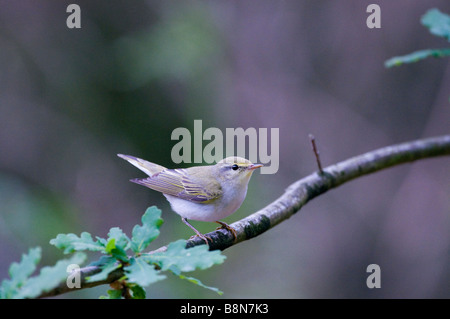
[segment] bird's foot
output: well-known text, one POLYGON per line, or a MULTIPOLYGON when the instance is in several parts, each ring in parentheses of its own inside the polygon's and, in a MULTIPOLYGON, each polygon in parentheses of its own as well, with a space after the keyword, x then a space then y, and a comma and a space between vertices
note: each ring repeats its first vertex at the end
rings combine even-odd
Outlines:
POLYGON ((231 232, 234 238, 234 241, 238 240, 237 239, 237 233, 235 229, 230 226, 226 223, 221 221, 214 221, 217 223, 221 225, 221 227, 216 228, 218 229, 222 229, 222 228, 227 230, 231 232))
POLYGON ((197 234, 193 236, 189 239, 192 239, 196 237, 200 237, 204 242, 205 240, 206 245, 209 245, 208 240, 212 243, 214 241, 208 236, 204 235, 201 233, 194 227, 188 222, 186 218, 182 218, 182 221, 194 231, 197 234))
POLYGON ((212 244, 213 240, 208 236, 204 235, 199 232, 198 234, 197 232, 197 234, 190 237, 191 240, 197 237, 201 238, 206 244, 207 245, 209 245, 208 239, 212 244))

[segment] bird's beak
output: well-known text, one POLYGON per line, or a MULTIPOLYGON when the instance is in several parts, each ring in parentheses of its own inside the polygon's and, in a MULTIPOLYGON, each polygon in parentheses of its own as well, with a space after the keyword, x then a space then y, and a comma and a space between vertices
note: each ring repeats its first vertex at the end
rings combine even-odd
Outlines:
POLYGON ((249 170, 253 170, 257 168, 263 167, 265 165, 261 164, 250 164, 247 169, 249 170))

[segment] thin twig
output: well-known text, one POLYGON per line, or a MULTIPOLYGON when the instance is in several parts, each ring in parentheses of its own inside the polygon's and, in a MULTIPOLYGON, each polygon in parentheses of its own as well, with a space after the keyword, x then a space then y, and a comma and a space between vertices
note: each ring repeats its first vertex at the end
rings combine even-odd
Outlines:
POLYGON ((314 135, 310 134, 309 133, 310 142, 311 140, 312 147, 316 160, 319 171, 319 174, 323 174, 323 171, 320 159, 319 153, 317 149, 314 135))
MULTIPOLYGON (((286 220, 301 209, 305 204, 314 198, 353 179, 397 165, 431 157, 450 155, 450 135, 437 137, 414 141, 386 147, 354 157, 324 169, 320 175, 314 173, 290 185, 282 195, 272 203, 251 215, 230 225, 237 233, 236 240, 232 233, 222 228, 206 234, 213 241, 209 245, 211 250, 222 250, 259 235, 286 220)), ((107 280, 86 283, 85 277, 102 271, 98 266, 88 266, 80 270, 82 276, 81 287, 85 288, 113 282, 122 276, 120 268, 109 274, 107 280)), ((51 296, 70 291, 64 282, 58 287, 42 296, 51 296)), ((206 244, 201 238, 195 237, 186 241, 186 247, 206 244)), ((165 251, 166 245, 152 252, 165 251)))

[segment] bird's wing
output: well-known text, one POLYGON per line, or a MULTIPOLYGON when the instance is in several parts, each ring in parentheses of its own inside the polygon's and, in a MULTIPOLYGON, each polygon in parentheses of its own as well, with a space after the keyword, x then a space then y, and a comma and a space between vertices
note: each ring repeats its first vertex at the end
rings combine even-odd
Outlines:
POLYGON ((185 169, 167 169, 144 179, 133 179, 132 182, 145 186, 160 192, 187 200, 200 203, 205 203, 218 197, 221 195, 221 189, 220 184, 216 181, 214 181, 208 185, 204 185, 195 178, 188 175, 185 169))

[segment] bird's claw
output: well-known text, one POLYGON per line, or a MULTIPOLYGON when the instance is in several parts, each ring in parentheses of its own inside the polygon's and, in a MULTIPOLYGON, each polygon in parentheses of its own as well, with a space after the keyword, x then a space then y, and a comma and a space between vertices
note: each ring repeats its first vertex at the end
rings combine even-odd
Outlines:
POLYGON ((206 244, 206 245, 210 246, 209 245, 208 239, 212 244, 213 240, 210 237, 199 233, 199 234, 194 235, 190 237, 190 241, 191 240, 197 237, 201 238, 206 244))
POLYGON ((238 240, 237 239, 237 234, 236 230, 227 224, 227 223, 219 221, 217 221, 215 222, 221 225, 221 227, 218 227, 217 230, 220 229, 225 229, 231 232, 234 238, 234 241, 238 240))

